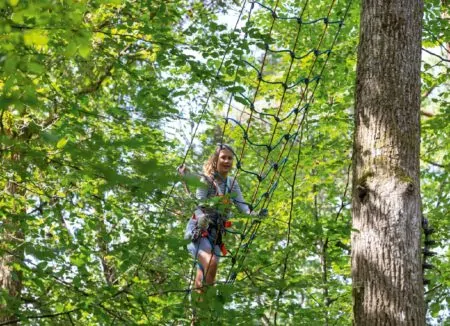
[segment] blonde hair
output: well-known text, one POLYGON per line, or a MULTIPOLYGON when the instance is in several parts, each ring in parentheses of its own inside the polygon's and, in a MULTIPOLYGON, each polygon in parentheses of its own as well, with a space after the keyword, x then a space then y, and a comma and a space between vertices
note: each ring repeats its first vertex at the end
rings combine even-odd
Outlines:
POLYGON ((229 150, 233 155, 234 157, 234 151, 230 146, 225 144, 222 144, 217 146, 215 150, 210 156, 203 166, 203 173, 207 176, 214 178, 217 171, 217 165, 219 156, 221 151, 224 150, 229 150))

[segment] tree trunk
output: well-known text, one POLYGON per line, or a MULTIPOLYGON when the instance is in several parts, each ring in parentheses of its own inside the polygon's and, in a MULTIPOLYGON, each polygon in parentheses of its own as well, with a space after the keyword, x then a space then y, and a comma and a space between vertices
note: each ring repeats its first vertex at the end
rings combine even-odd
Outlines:
MULTIPOLYGON (((444 20, 450 20, 450 13, 449 9, 450 1, 448 0, 441 0, 441 18, 444 20)), ((450 60, 450 42, 448 42, 444 44, 444 48, 446 52, 446 56, 447 60, 450 60)))
MULTIPOLYGON (((0 323, 8 322, 11 324, 17 324, 13 321, 17 319, 13 312, 20 303, 20 297, 22 286, 22 272, 13 269, 12 265, 19 260, 23 255, 23 251, 21 246, 23 241, 23 234, 19 228, 17 221, 11 220, 13 221, 6 221, 1 234, 0 235, 0 243, 2 246, 3 251, 0 257, 0 291, 4 291, 7 295, 7 304, 6 306, 0 303, 0 323)), ((19 193, 18 187, 16 183, 10 180, 7 184, 7 191, 12 195, 19 193)), ((14 206, 10 214, 15 215, 21 210, 14 206)), ((17 160, 19 155, 14 155, 12 160, 17 160)))
POLYGON ((110 255, 110 251, 108 247, 108 243, 105 239, 105 235, 107 234, 106 219, 105 212, 98 216, 102 216, 98 223, 97 243, 99 247, 99 253, 102 266, 103 270, 103 274, 106 281, 111 287, 116 280, 117 275, 116 274, 116 269, 114 263, 107 257, 110 255))
POLYGON ((420 239, 421 233, 421 207, 419 169, 420 131, 420 82, 421 36, 423 5, 422 0, 362 0, 360 39, 357 71, 352 200, 353 227, 352 240, 353 315, 355 325, 425 325, 420 239))

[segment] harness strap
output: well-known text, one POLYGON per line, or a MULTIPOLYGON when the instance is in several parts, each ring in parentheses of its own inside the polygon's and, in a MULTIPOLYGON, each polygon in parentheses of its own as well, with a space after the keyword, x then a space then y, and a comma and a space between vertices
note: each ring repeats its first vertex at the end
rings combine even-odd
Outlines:
POLYGON ((215 179, 210 178, 210 177, 205 175, 205 176, 209 183, 213 185, 216 191, 216 196, 221 196, 226 195, 226 194, 231 192, 232 181, 230 177, 227 177, 225 181, 225 185, 224 189, 225 191, 223 192, 218 184, 215 179))
POLYGON ((227 251, 225 244, 222 242, 221 246, 220 244, 220 249, 223 256, 226 256, 228 252, 227 251))
MULTIPOLYGON (((226 228, 231 226, 231 222, 225 220, 222 226, 217 225, 217 223, 219 221, 215 221, 215 226, 210 226, 206 232, 206 230, 202 232, 201 236, 207 238, 211 245, 213 252, 215 245, 219 246, 221 251, 224 256, 228 253, 222 239, 223 234, 226 232, 226 228), (215 232, 212 231, 215 230, 215 232)), ((231 192, 232 178, 228 177, 226 178, 224 187, 224 191, 222 192, 221 188, 218 184, 215 179, 207 175, 203 175, 210 185, 212 185, 215 189, 215 196, 223 196, 231 192)))

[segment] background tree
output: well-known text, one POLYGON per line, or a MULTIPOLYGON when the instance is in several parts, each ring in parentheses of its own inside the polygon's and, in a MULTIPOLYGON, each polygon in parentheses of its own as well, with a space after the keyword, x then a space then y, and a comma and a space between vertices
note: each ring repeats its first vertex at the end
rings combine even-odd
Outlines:
POLYGON ((360 42, 357 71, 353 172, 352 211, 353 217, 352 248, 352 276, 354 307, 354 320, 357 325, 373 325, 387 323, 397 325, 425 325, 421 254, 421 207, 419 165, 420 141, 420 68, 422 19, 423 3, 415 1, 373 2, 367 1, 362 4, 360 42))
POLYGON ((448 213, 449 205, 449 169, 448 142, 450 134, 448 115, 449 111, 448 73, 449 65, 448 57, 449 53, 448 48, 450 36, 449 20, 445 18, 450 8, 446 1, 425 2, 425 14, 423 36, 422 96, 422 131, 421 170, 424 214, 436 232, 431 236, 437 243, 439 249, 434 250, 439 254, 427 260, 433 264, 433 269, 426 271, 425 276, 429 282, 426 287, 426 299, 428 303, 428 310, 427 323, 445 324, 450 317, 448 313, 449 282, 448 284, 449 256, 450 222, 448 213))
MULTIPOLYGON (((206 12, 223 9, 202 1, 151 2, 91 1, 63 2, 0 1, 0 8, 2 37, 0 43, 1 70, 0 79, 2 199, 1 204, 1 265, 0 320, 5 323, 24 322, 42 317, 40 324, 69 323, 73 321, 111 324, 114 320, 130 323, 138 321, 155 322, 161 317, 149 315, 133 297, 141 299, 158 284, 166 280, 163 270, 148 268, 140 269, 144 252, 153 251, 154 255, 147 256, 144 264, 156 265, 154 260, 162 256, 160 250, 167 243, 153 232, 160 232, 151 213, 155 203, 161 199, 161 190, 168 186, 173 168, 171 153, 176 141, 165 136, 164 122, 177 115, 176 102, 186 91, 189 84, 211 83, 210 69, 185 52, 187 35, 193 40, 207 30, 206 12), (132 317, 137 306, 140 313, 132 317)), ((213 46, 204 40, 197 48, 213 46)), ((183 280, 178 278, 176 286, 180 288, 183 280)))
MULTIPOLYGON (((0 208, 2 269, 21 291, 10 291, 3 285, 0 297, 2 323, 46 324, 130 324, 189 323, 191 309, 195 306, 203 318, 224 324, 348 325, 351 320, 350 235, 351 225, 349 188, 353 123, 353 94, 358 36, 359 3, 346 1, 265 0, 251 4, 247 1, 128 1, 106 0, 67 2, 0 1, 0 29, 1 189, 0 208), (249 246, 242 243, 240 234, 227 234, 226 242, 231 254, 246 249, 244 261, 233 267, 231 256, 222 260, 217 283, 199 307, 187 291, 192 278, 193 262, 185 248, 182 232, 195 204, 177 182, 175 168, 185 157, 190 169, 197 172, 218 141, 230 142, 239 153, 245 145, 242 167, 256 174, 235 170, 247 200, 258 199, 273 188, 268 202, 269 217, 263 219, 249 246), (271 169, 285 145, 292 150, 281 174, 271 169), (303 94, 295 126, 299 136, 284 140, 303 94), (249 102, 254 97, 262 64, 262 78, 252 113, 249 102), (250 145, 242 133, 249 122, 248 139, 265 146, 250 145), (272 137, 282 145, 267 151, 272 137), (285 81, 291 86, 283 96, 283 85, 271 83, 285 81), (232 270, 236 272, 236 281, 225 283, 232 270), (283 122, 273 118, 279 109, 283 122), (224 124, 226 114, 235 120, 224 124), (236 30, 234 25, 245 3, 236 30), (351 4, 343 25, 341 20, 351 4)), ((431 258, 437 269, 427 272, 431 322, 444 319, 448 289, 448 213, 448 129, 445 61, 431 55, 424 59, 422 88, 424 131, 422 159, 424 210, 440 238, 440 256, 431 258)), ((449 41, 448 22, 441 16, 441 0, 426 2, 424 45, 427 50, 449 41)), ((247 218, 236 213, 232 219, 235 232, 243 229, 247 218)))

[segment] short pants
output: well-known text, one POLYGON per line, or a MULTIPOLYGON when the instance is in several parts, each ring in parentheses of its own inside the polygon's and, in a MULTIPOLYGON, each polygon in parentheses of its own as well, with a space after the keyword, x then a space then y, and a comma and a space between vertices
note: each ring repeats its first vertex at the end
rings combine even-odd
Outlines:
MULTIPOLYGON (((202 237, 197 240, 189 243, 187 247, 193 258, 197 258, 198 253, 199 251, 203 251, 207 253, 211 253, 212 244, 211 244, 210 240, 206 237, 202 237)), ((214 245, 214 254, 215 254, 218 261, 221 254, 220 246, 218 245, 214 245)))

